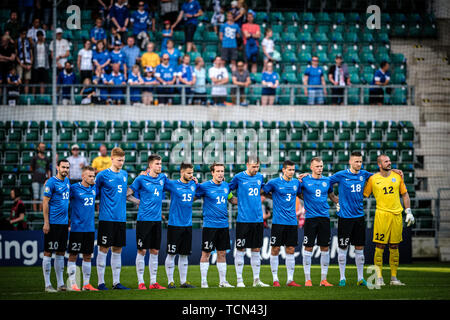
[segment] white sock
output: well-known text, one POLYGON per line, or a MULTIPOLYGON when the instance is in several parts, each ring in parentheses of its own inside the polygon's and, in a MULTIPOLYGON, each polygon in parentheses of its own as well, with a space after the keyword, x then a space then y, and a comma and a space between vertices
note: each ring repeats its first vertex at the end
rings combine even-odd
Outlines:
POLYGON ((220 283, 226 282, 226 276, 227 266, 226 262, 217 262, 217 268, 219 273, 220 283))
POLYGON ((98 285, 106 283, 105 282, 104 277, 106 265, 106 261, 107 253, 103 253, 103 252, 99 250, 98 253, 96 261, 96 265, 98 278, 98 285))
POLYGON ((165 268, 168 280, 168 283, 174 282, 173 278, 175 266, 174 259, 175 261, 175 255, 168 254, 165 261, 165 268))
POLYGON ((244 263, 244 259, 245 251, 241 251, 237 250, 236 252, 235 261, 235 266, 237 278, 237 282, 243 282, 243 276, 242 278, 244 263))
POLYGON ((188 270, 188 256, 186 255, 179 255, 178 263, 178 267, 180 276, 180 283, 182 284, 186 283, 187 274, 188 270))
POLYGON ((84 286, 89 284, 90 283, 91 269, 91 262, 88 262, 83 260, 82 265, 83 280, 83 284, 84 286))
POLYGON ((56 274, 57 282, 57 286, 59 287, 64 285, 64 280, 63 276, 64 272, 64 256, 62 256, 56 255, 54 265, 55 270, 56 274))
POLYGON ((338 259, 340 274, 340 280, 346 279, 345 275, 345 271, 346 265, 347 255, 348 247, 345 249, 338 248, 338 259))
POLYGON ((294 254, 286 254, 285 265, 286 263, 287 273, 287 281, 288 283, 292 281, 293 281, 293 279, 295 268, 295 259, 294 254))
POLYGON ((311 252, 304 250, 303 253, 303 265, 304 269, 305 281, 311 280, 311 275, 310 277, 311 269, 311 262, 312 252, 311 252))
POLYGON ((137 253, 136 258, 136 269, 138 281, 138 285, 139 284, 146 282, 144 280, 145 262, 145 256, 144 256, 139 253, 137 253))
POLYGON ((76 262, 74 262, 68 261, 67 266, 67 270, 69 278, 70 284, 70 285, 74 285, 76 282, 76 262))
POLYGON ((150 283, 152 286, 155 282, 156 284, 158 265, 158 254, 150 254, 149 261, 150 279, 150 283))
POLYGON ((363 250, 355 250, 355 261, 357 268, 357 273, 358 281, 362 280, 364 278, 363 276, 363 272, 365 260, 364 254, 363 250))
POLYGON ((113 286, 119 283, 120 283, 121 262, 121 253, 116 253, 112 252, 111 257, 111 265, 113 276, 113 286))
POLYGON ((320 260, 321 268, 321 280, 326 280, 328 271, 329 262, 330 260, 329 251, 321 251, 321 256, 320 260))
POLYGON ((51 286, 50 276, 51 274, 51 257, 44 256, 43 258, 42 265, 43 272, 45 284, 45 287, 47 287, 51 286))
POLYGON ((279 260, 279 256, 277 255, 275 255, 275 256, 271 254, 270 256, 270 260, 271 270, 273 277, 273 282, 278 281, 279 281, 277 273, 278 273, 279 260))
POLYGON ((251 263, 253 274, 254 281, 255 279, 259 279, 260 271, 260 265, 261 261, 260 256, 260 252, 251 252, 251 263))
POLYGON ((202 282, 207 282, 207 275, 209 266, 209 262, 200 262, 201 279, 202 282))

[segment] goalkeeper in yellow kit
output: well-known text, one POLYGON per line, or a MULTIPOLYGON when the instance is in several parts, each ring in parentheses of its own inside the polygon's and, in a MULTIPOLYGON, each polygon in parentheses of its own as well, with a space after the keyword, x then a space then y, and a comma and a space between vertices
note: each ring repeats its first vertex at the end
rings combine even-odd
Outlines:
POLYGON ((399 251, 398 246, 402 239, 402 231, 403 227, 402 214, 403 208, 399 199, 401 195, 405 207, 406 217, 405 221, 408 227, 414 223, 414 217, 411 212, 410 205, 410 199, 404 182, 401 176, 391 170, 391 162, 389 157, 385 155, 380 155, 377 160, 380 171, 369 178, 364 190, 364 196, 369 197, 372 192, 376 200, 376 208, 373 235, 373 240, 376 244, 374 259, 374 264, 378 266, 377 275, 377 285, 384 285, 382 274, 383 254, 385 245, 389 243, 390 256, 389 261, 391 273, 390 285, 405 285, 401 281, 397 279, 397 271, 399 263, 399 251))

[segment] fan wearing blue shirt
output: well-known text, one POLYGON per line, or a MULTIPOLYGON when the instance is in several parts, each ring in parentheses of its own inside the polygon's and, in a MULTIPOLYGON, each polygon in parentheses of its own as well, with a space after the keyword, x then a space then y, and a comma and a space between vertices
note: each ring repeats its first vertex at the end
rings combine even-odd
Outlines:
POLYGON ((283 175, 277 178, 271 180, 262 188, 265 194, 271 194, 273 201, 273 213, 271 235, 270 241, 271 249, 270 261, 273 278, 273 287, 279 287, 278 270, 280 246, 285 246, 286 257, 285 261, 287 270, 287 286, 297 287, 301 286, 294 282, 295 258, 295 248, 298 244, 298 238, 296 208, 296 199, 300 183, 298 179, 293 178, 295 173, 295 163, 289 160, 283 162, 282 171, 283 175))
POLYGON ((98 67, 108 72, 110 71, 110 67, 111 59, 109 52, 105 49, 105 44, 102 42, 98 42, 96 46, 96 48, 93 52, 93 63, 95 67, 94 70, 98 67))
POLYGON ((90 284, 91 266, 91 256, 94 250, 95 232, 95 201, 96 197, 95 176, 95 168, 87 166, 82 169, 82 181, 71 185, 70 192, 70 227, 71 227, 69 239, 69 255, 67 269, 72 291, 80 291, 76 282, 76 264, 77 258, 80 253, 83 255, 82 269, 83 277, 83 291, 98 291, 90 284))
MULTIPOLYGON (((93 84, 106 85, 109 83, 110 79, 108 78, 111 76, 105 73, 98 67, 93 77, 92 82, 93 84)), ((102 88, 99 88, 100 93, 99 100, 101 104, 107 103, 109 104, 108 92, 108 88, 104 87, 100 87, 102 88)))
POLYGON ((221 56, 228 64, 231 63, 233 72, 236 68, 236 62, 238 54, 237 49, 237 37, 241 35, 241 31, 238 24, 234 23, 233 15, 230 11, 227 14, 227 19, 226 23, 222 24, 220 28, 219 38, 222 42, 221 56))
POLYGON ((172 26, 173 30, 183 18, 185 33, 186 49, 188 53, 193 50, 197 51, 195 46, 193 42, 195 33, 198 23, 198 17, 202 16, 203 12, 199 3, 197 0, 187 0, 182 6, 179 14, 175 22, 172 26))
POLYGON ((102 26, 103 26, 103 19, 99 17, 97 17, 95 21, 95 27, 90 30, 90 38, 92 43, 96 46, 97 46, 99 42, 103 42, 104 45, 106 45, 106 33, 102 26))
POLYGON ((164 196, 164 188, 167 178, 165 174, 161 173, 161 157, 157 154, 153 154, 148 157, 148 174, 138 176, 127 190, 127 199, 139 205, 136 227, 136 242, 137 246, 136 267, 138 282, 138 290, 146 290, 144 279, 145 260, 144 259, 148 248, 150 252, 149 264, 150 278, 150 284, 149 289, 167 289, 157 284, 158 255, 161 242, 162 201, 164 196), (133 194, 139 194, 139 200, 134 197, 133 194))
POLYGON ((125 56, 126 66, 127 64, 127 70, 131 69, 134 64, 140 63, 140 50, 135 44, 135 37, 131 36, 127 38, 127 46, 124 46, 121 50, 125 56))
POLYGON ((261 189, 264 185, 264 179, 261 173, 258 173, 260 165, 260 159, 252 154, 248 159, 246 164, 247 170, 237 174, 233 178, 230 183, 230 190, 237 190, 238 208, 236 227, 236 248, 235 265, 237 277, 237 287, 245 287, 242 276, 244 262, 245 248, 251 248, 251 263, 253 274, 253 287, 268 287, 269 285, 263 283, 259 278, 260 270, 260 249, 263 243, 263 215, 261 199, 261 189))
POLYGON ((320 247, 321 253, 321 279, 320 286, 332 286, 327 280, 328 267, 330 258, 329 254, 330 234, 330 229, 329 206, 327 201, 328 197, 335 203, 338 203, 338 198, 334 195, 332 186, 328 177, 322 177, 323 167, 323 161, 318 157, 311 158, 310 166, 312 174, 303 178, 298 190, 298 194, 302 196, 304 201, 304 207, 306 211, 304 230, 304 238, 303 243, 304 247, 303 258, 303 262, 305 277, 305 286, 312 286, 310 274, 312 252, 317 237, 317 243, 320 247))
POLYGON ((373 79, 370 84, 373 86, 379 86, 375 87, 369 89, 369 103, 372 104, 382 105, 384 102, 384 91, 383 86, 389 85, 390 78, 389 63, 383 60, 380 64, 380 69, 376 70, 373 79))
POLYGON ((111 65, 118 63, 120 66, 120 71, 124 73, 125 74, 127 74, 127 62, 125 54, 121 51, 121 47, 122 43, 119 41, 115 41, 114 44, 114 49, 108 53, 111 60, 111 65))
POLYGON ((325 85, 326 85, 325 80, 323 68, 318 66, 319 62, 319 58, 317 56, 313 56, 311 60, 311 65, 306 68, 303 79, 303 83, 305 86, 312 85, 322 85, 324 88, 318 87, 305 87, 305 94, 308 98, 308 105, 319 104, 324 104, 324 97, 327 93, 325 85))
POLYGON ((135 88, 132 86, 136 85, 140 85, 144 84, 144 82, 140 74, 140 70, 138 65, 134 65, 132 68, 132 72, 129 74, 128 78, 128 82, 131 86, 130 91, 130 99, 131 103, 141 102, 141 88, 135 88))
POLYGON ((130 19, 130 21, 133 25, 133 35, 137 36, 138 34, 142 32, 146 32, 149 26, 152 26, 152 31, 155 32, 155 19, 153 13, 149 13, 146 9, 145 11, 145 6, 144 2, 140 1, 138 4, 138 10, 135 11, 132 15, 130 19))
POLYGON ((263 86, 262 90, 261 105, 273 105, 275 101, 276 90, 279 84, 279 77, 278 73, 273 70, 273 62, 269 60, 266 64, 266 70, 262 74, 262 82, 261 82, 263 86))
POLYGON ((235 204, 237 203, 230 190, 230 186, 224 179, 225 165, 218 163, 213 163, 210 167, 210 171, 212 175, 212 179, 201 184, 197 187, 196 198, 203 198, 203 220, 202 243, 202 254, 200 262, 201 280, 201 288, 208 288, 207 278, 207 274, 209 267, 209 259, 212 251, 217 249, 217 266, 220 280, 219 287, 233 287, 226 279, 226 250, 230 249, 230 242, 228 216, 228 201, 235 204))
POLYGON ((168 289, 176 288, 173 277, 175 266, 175 258, 178 253, 179 256, 178 265, 180 276, 180 288, 193 288, 187 280, 188 264, 188 257, 192 251, 192 206, 198 185, 193 177, 193 165, 188 163, 182 163, 180 166, 180 179, 176 180, 167 180, 163 190, 170 192, 170 201, 169 218, 167 234, 167 256, 165 262, 165 268, 168 280, 168 289))
POLYGON ((124 88, 120 87, 115 87, 118 85, 122 85, 126 84, 126 80, 123 74, 119 72, 120 68, 120 67, 118 63, 114 63, 112 66, 112 71, 108 78, 109 82, 107 83, 112 86, 110 90, 110 98, 114 104, 120 104, 124 102, 124 88))
POLYGON ((43 228, 44 236, 44 255, 42 265, 45 283, 45 292, 57 292, 52 286, 50 279, 52 254, 56 252, 54 267, 57 280, 57 291, 66 291, 67 289, 64 283, 63 275, 64 271, 64 255, 67 247, 68 231, 68 215, 70 188, 70 183, 68 177, 70 163, 65 159, 60 159, 57 164, 57 174, 46 181, 44 188, 43 209, 44 224, 43 228))
MULTIPOLYGON (((75 84, 76 80, 71 63, 68 61, 66 61, 64 69, 60 72, 58 76, 57 83, 60 85, 70 85, 75 84)), ((71 98, 71 93, 70 95, 71 90, 70 86, 65 86, 61 88, 62 94, 62 103, 64 104, 68 104, 71 98)))
POLYGON ((190 64, 190 56, 187 54, 183 56, 183 62, 182 64, 178 66, 177 73, 178 82, 187 86, 185 89, 185 94, 187 98, 186 103, 188 104, 192 104, 193 97, 192 94, 191 90, 191 86, 195 85, 196 81, 196 77, 195 74, 194 69, 190 64))
POLYGON ((109 14, 112 24, 118 29, 117 31, 124 34, 127 30, 127 28, 129 21, 129 12, 127 7, 125 3, 127 1, 125 0, 117 0, 117 1, 111 8, 109 12, 109 14))
POLYGON ((155 74, 155 78, 160 82, 161 86, 158 86, 156 90, 157 90, 159 100, 162 105, 166 103, 170 105, 172 104, 172 96, 175 88, 168 86, 174 84, 176 80, 176 71, 174 67, 169 64, 169 55, 166 53, 162 55, 162 60, 161 64, 156 67, 155 74))
POLYGON ((95 180, 97 197, 99 197, 99 219, 97 241, 99 248, 96 262, 98 278, 98 290, 108 290, 105 284, 104 277, 106 263, 106 259, 110 246, 112 251, 111 258, 111 264, 113 279, 113 289, 123 290, 127 288, 120 284, 121 260, 122 247, 126 246, 126 209, 128 173, 122 169, 125 159, 125 153, 120 147, 114 147, 111 152, 111 167, 98 173, 95 180))

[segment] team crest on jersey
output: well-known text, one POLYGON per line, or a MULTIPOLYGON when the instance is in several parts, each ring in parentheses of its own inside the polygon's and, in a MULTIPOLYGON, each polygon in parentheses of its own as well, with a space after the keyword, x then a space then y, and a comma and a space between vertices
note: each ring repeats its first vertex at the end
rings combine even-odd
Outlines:
POLYGON ((195 187, 193 186, 191 186, 191 191, 195 191, 195 187))
POLYGON ((323 187, 327 187, 327 183, 325 182, 323 182, 322 185, 323 187))
POLYGON ((226 193, 228 193, 228 189, 226 188, 224 188, 224 193, 228 194, 226 193))
POLYGON ((363 176, 360 176, 360 181, 363 181, 363 176))
POLYGON ((396 179, 394 178, 392 178, 392 182, 396 182, 396 179))
POLYGON ((124 177, 123 176, 123 181, 126 182, 126 178, 124 177))
POLYGON ((71 189, 70 188, 70 184, 67 184, 67 188, 71 189))
POLYGON ((92 193, 95 197, 95 190, 92 190, 92 193))
POLYGON ((163 180, 160 180, 160 185, 162 186, 164 184, 163 180))
POLYGON ((295 186, 293 186, 293 190, 296 191, 297 189, 297 187, 295 186))
POLYGON ((45 192, 48 193, 50 192, 50 189, 47 185, 45 188, 45 192))
POLYGON ((260 185, 261 183, 260 179, 259 181, 258 179, 257 184, 260 185))

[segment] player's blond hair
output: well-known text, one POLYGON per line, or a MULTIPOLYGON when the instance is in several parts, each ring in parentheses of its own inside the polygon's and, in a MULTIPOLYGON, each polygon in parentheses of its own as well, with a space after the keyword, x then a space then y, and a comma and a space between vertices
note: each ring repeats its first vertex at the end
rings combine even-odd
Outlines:
POLYGON ((122 148, 118 147, 116 147, 112 149, 111 153, 111 157, 124 157, 125 155, 125 153, 122 148))

